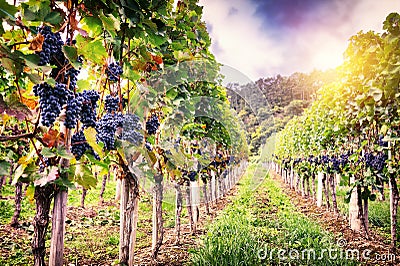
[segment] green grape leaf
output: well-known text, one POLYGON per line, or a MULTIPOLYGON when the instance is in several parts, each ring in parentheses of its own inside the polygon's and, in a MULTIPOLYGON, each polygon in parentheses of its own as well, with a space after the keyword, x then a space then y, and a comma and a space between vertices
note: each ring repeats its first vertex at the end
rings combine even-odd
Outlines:
POLYGON ((56 156, 56 155, 51 149, 47 147, 43 147, 42 152, 41 154, 45 157, 47 158, 51 158, 56 156))
POLYGON ((16 6, 8 4, 8 2, 4 0, 0 0, 0 18, 14 18, 15 13, 19 10, 18 9, 16 6))
POLYGON ((82 29, 86 31, 87 32, 89 37, 94 38, 100 35, 103 31, 102 25, 102 21, 97 17, 86 17, 82 19, 81 23, 83 24, 82 29))
POLYGON ((78 50, 78 54, 82 55, 87 59, 99 65, 103 65, 108 55, 106 50, 101 40, 92 40, 89 38, 84 38, 83 36, 79 35, 76 38, 78 50))
POLYGON ((48 22, 54 25, 60 24, 61 23, 63 19, 60 14, 59 12, 51 12, 45 16, 44 21, 48 22))
POLYGON ((100 14, 100 16, 99 16, 103 25, 103 28, 107 31, 108 31, 114 38, 116 34, 117 33, 115 32, 120 30, 120 24, 118 20, 111 14, 108 15, 100 14))
POLYGON ((26 196, 31 204, 35 203, 34 202, 34 198, 35 188, 33 184, 31 183, 27 188, 26 192, 26 196))
POLYGON ((38 84, 42 82, 42 80, 41 76, 35 73, 28 73, 27 75, 30 80, 35 84, 38 84))
POLYGON ((77 63, 78 56, 78 53, 76 48, 72 46, 63 46, 62 49, 64 54, 75 68, 79 68, 81 64, 77 63))
POLYGON ((9 162, 2 160, 4 161, 0 161, 0 175, 4 176, 8 176, 10 174, 10 170, 11 164, 9 162))
POLYGON ((64 148, 60 146, 57 148, 57 152, 56 152, 59 157, 67 159, 71 159, 75 157, 74 156, 64 148))
POLYGON ((123 76, 132 81, 136 81, 140 79, 141 77, 141 75, 136 71, 128 64, 124 64, 124 72, 123 76))
POLYGON ((90 82, 87 80, 78 80, 77 82, 77 86, 81 91, 87 89, 91 88, 90 87, 90 82))
POLYGON ((86 165, 79 165, 76 167, 75 176, 75 182, 87 189, 89 189, 92 187, 96 187, 97 181, 89 167, 86 165))

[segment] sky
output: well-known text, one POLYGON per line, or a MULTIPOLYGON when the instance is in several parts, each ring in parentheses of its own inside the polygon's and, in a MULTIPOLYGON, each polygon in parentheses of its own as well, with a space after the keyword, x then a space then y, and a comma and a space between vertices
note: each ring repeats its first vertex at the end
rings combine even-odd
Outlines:
POLYGON ((297 72, 309 73, 315 69, 324 70, 338 66, 343 62, 343 55, 350 37, 360 31, 369 31, 382 32, 383 21, 390 12, 400 12, 400 0, 200 0, 199 4, 203 7, 203 19, 206 23, 212 40, 211 51, 219 62, 239 71, 253 81, 259 78, 273 76, 280 74, 285 76, 297 72))

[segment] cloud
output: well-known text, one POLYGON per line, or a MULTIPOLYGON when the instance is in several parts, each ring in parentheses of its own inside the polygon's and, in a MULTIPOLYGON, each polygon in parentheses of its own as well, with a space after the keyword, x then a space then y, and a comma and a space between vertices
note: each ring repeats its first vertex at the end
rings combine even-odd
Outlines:
POLYGON ((384 19, 391 12, 400 12, 400 1, 388 0, 300 0, 285 0, 273 1, 251 0, 200 0, 200 5, 204 6, 204 13, 203 18, 212 30, 210 34, 213 42, 211 49, 218 61, 239 70, 254 80, 260 77, 264 77, 278 74, 289 75, 295 72, 309 72, 315 69, 325 69, 338 66, 342 61, 342 55, 346 48, 348 39, 361 30, 368 31, 368 30, 381 31, 384 19))

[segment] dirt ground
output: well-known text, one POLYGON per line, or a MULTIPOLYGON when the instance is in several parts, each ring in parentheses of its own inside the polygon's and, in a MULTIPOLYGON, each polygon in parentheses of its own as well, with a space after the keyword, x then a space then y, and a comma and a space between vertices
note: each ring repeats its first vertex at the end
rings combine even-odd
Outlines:
POLYGON ((284 191, 291 199, 291 202, 295 205, 297 209, 308 217, 316 221, 326 230, 334 234, 340 246, 345 250, 356 249, 360 251, 360 256, 362 259, 364 253, 369 260, 361 260, 362 263, 366 265, 400 265, 400 256, 395 256, 397 255, 395 251, 391 250, 390 241, 381 235, 372 227, 367 238, 364 233, 353 232, 350 228, 349 223, 345 214, 335 214, 327 209, 326 207, 317 207, 313 200, 302 196, 291 188, 286 184, 284 184, 281 177, 275 173, 272 173, 273 178, 277 180, 284 191))

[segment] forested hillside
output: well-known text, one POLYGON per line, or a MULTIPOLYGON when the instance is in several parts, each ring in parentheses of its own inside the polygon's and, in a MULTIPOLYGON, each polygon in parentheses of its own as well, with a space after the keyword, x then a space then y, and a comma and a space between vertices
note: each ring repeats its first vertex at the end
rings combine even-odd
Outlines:
POLYGON ((310 105, 314 98, 316 91, 326 84, 329 84, 337 79, 338 73, 334 70, 326 71, 314 71, 308 74, 302 73, 295 73, 289 76, 278 75, 273 77, 261 78, 256 81, 245 85, 233 84, 228 84, 228 96, 232 108, 236 110, 246 127, 248 134, 248 139, 251 144, 251 153, 257 153, 260 147, 272 133, 281 130, 292 117, 301 115, 304 109, 310 105))

